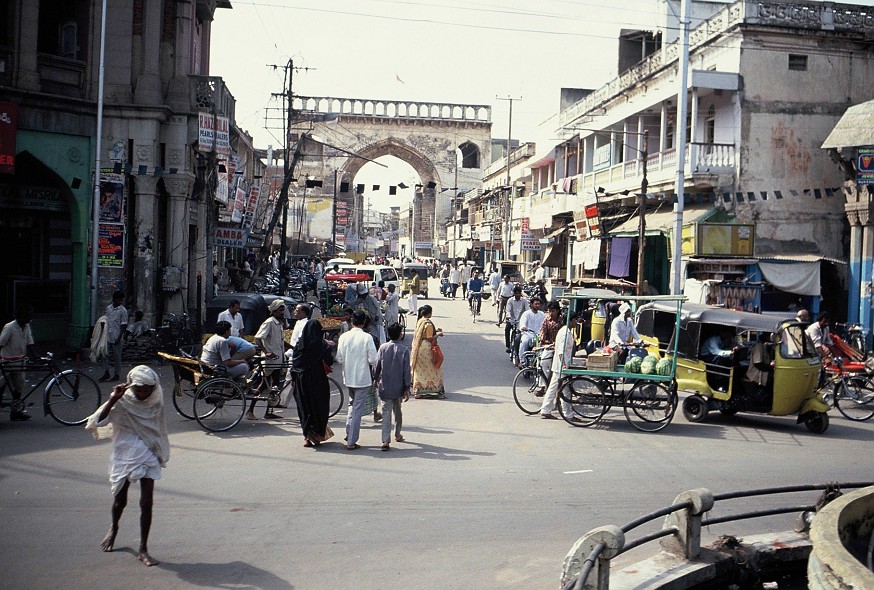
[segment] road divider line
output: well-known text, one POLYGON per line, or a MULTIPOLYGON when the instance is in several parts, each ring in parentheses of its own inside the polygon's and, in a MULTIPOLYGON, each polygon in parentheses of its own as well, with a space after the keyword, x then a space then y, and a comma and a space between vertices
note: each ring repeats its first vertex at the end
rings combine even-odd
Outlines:
POLYGON ((567 471, 563 472, 565 474, 575 474, 590 473, 594 471, 590 469, 589 469, 585 470, 567 471))

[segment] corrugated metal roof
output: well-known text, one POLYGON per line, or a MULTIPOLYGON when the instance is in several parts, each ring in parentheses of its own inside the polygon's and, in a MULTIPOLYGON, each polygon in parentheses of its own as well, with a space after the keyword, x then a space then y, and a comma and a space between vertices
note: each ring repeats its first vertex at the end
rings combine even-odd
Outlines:
MULTIPOLYGON (((646 235, 657 235, 663 233, 669 233, 674 227, 676 217, 672 208, 646 213, 646 235)), ((714 208, 711 204, 686 206, 684 209, 683 225, 704 220, 714 208)), ((639 232, 639 216, 634 215, 619 226, 613 228, 608 232, 610 236, 619 236, 630 237, 637 236, 639 232)))
POLYGON ((847 147, 874 146, 874 99, 848 108, 837 124, 822 145, 822 149, 833 149, 847 147))
POLYGON ((792 263, 796 262, 800 263, 815 262, 823 260, 836 264, 847 265, 847 261, 835 258, 827 257, 820 254, 804 253, 783 253, 779 254, 769 254, 760 256, 758 260, 766 262, 779 262, 792 263))

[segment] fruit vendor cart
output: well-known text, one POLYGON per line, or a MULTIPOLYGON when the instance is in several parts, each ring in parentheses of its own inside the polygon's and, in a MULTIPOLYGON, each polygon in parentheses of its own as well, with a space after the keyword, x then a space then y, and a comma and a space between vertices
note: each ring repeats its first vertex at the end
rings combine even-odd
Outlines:
MULTIPOLYGON (((657 339, 641 335, 642 341, 611 349, 602 341, 594 344, 585 356, 578 352, 561 370, 560 399, 559 409, 563 418, 572 425, 583 427, 598 423, 614 408, 621 409, 629 423, 638 430, 652 432, 665 428, 672 420, 678 404, 676 376, 676 356, 664 354, 671 346, 670 341, 664 349, 657 339), (627 359, 621 364, 619 358, 627 359)), ((658 301, 675 310, 676 324, 674 334, 679 333, 683 296, 637 296, 617 295, 615 301, 628 303, 634 310, 644 303, 658 301)), ((577 300, 597 298, 601 293, 587 293, 585 289, 578 289, 562 296, 569 301, 569 309, 578 309, 577 300)))

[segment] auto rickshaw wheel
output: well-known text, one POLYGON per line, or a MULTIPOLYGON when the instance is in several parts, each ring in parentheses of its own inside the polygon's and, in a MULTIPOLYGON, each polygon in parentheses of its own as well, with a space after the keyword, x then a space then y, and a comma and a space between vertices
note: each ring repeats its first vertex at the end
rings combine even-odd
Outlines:
POLYGON ((686 397, 683 402, 682 408, 684 417, 691 422, 701 423, 705 421, 708 413, 708 407, 707 400, 698 394, 686 397))
POLYGON ((804 420, 804 424, 810 432, 817 434, 822 434, 826 432, 829 426, 829 416, 825 413, 816 412, 812 414, 804 420))

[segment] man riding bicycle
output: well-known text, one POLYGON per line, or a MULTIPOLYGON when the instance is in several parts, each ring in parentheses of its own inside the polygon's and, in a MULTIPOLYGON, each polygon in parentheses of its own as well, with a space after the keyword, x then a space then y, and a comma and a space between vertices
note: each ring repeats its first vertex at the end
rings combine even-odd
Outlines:
POLYGON ((471 309, 476 315, 480 315, 483 288, 484 284, 479 271, 475 271, 467 283, 467 295, 471 309))

